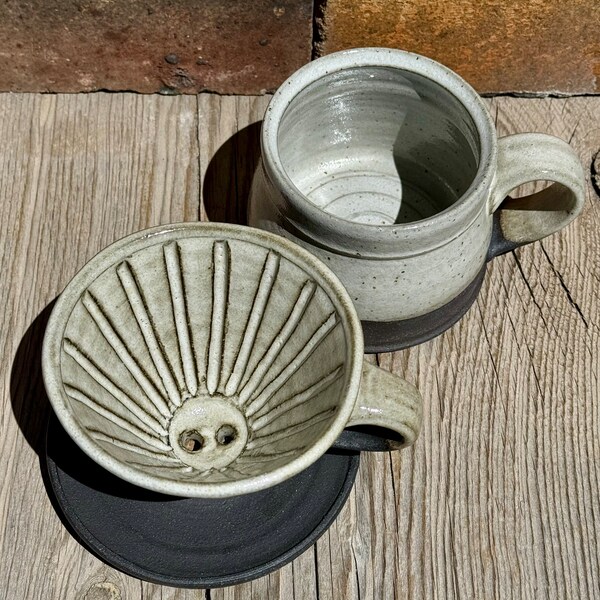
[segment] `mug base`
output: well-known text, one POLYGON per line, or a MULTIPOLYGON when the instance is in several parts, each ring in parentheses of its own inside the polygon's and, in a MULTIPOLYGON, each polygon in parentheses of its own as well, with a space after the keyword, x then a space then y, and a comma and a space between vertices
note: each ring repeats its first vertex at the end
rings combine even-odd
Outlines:
POLYGON ((380 322, 376 321, 362 321, 365 351, 366 354, 389 352, 405 349, 425 342, 439 335, 457 323, 465 314, 474 302, 480 290, 486 270, 486 264, 482 268, 473 281, 455 298, 441 307, 424 315, 410 319, 395 321, 380 322))
POLYGON ((79 449, 52 414, 47 430, 45 486, 55 511, 73 537, 100 560, 132 577, 163 585, 188 588, 208 588, 234 585, 263 576, 287 564, 314 543, 327 530, 345 503, 354 483, 360 460, 358 453, 329 451, 304 471, 282 483, 259 492, 222 499, 182 498, 155 493, 130 484, 102 468, 79 449))

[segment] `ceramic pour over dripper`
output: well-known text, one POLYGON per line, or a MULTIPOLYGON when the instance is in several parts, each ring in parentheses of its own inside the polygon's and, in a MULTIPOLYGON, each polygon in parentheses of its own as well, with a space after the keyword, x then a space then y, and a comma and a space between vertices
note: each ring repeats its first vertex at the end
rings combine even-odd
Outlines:
POLYGON ((282 237, 245 227, 199 223, 172 225, 147 230, 120 240, 97 255, 73 278, 57 302, 48 325, 43 348, 43 374, 50 401, 65 430, 86 453, 107 470, 136 485, 159 492, 187 497, 217 498, 253 492, 275 485, 308 467, 330 448, 347 425, 372 425, 386 436, 390 449, 413 443, 420 427, 421 403, 417 390, 399 378, 362 362, 363 338, 354 307, 340 282, 317 258, 282 237))

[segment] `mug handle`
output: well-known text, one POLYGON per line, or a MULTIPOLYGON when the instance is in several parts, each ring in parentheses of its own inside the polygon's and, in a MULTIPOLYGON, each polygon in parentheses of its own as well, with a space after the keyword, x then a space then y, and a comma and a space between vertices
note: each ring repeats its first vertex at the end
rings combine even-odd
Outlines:
POLYGON ((531 242, 538 240, 558 231, 570 223, 581 211, 585 202, 584 172, 579 158, 566 142, 553 136, 539 133, 524 133, 506 136, 498 140, 498 157, 496 178, 492 186, 489 209, 494 216, 491 242, 488 253, 488 260, 531 242), (511 198, 508 193, 518 186, 536 180, 548 180, 555 183, 541 191, 521 198, 511 198))
POLYGON ((351 416, 347 425, 350 429, 345 429, 331 448, 354 451, 381 451, 396 450, 413 444, 419 434, 422 418, 422 402, 421 395, 415 387, 401 378, 385 370, 364 361, 360 390, 351 416))

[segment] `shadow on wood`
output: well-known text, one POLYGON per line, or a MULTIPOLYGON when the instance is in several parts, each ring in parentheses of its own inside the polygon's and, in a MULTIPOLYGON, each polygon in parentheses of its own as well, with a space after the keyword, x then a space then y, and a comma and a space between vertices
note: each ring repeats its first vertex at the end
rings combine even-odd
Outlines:
POLYGON ((247 203, 253 176, 260 157, 260 133, 262 122, 256 122, 242 129, 229 138, 217 151, 207 167, 202 192, 202 197, 208 220, 215 222, 222 222, 247 225, 247 203))
POLYGON ((36 452, 41 457, 44 453, 46 427, 50 410, 50 406, 43 383, 41 361, 43 340, 48 320, 55 302, 54 300, 43 309, 32 323, 21 340, 15 355, 12 365, 10 384, 10 394, 13 413, 21 431, 29 444, 36 452))

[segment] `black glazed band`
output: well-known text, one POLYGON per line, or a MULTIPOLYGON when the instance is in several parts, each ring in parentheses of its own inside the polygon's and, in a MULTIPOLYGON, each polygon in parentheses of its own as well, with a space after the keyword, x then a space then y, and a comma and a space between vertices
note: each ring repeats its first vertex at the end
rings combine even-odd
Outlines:
MULTIPOLYGON (((370 321, 362 321, 366 353, 372 353, 391 352, 411 347, 425 342, 441 334, 461 319, 476 299, 482 284, 486 268, 485 263, 473 281, 455 298, 443 306, 424 315, 410 319, 386 322, 370 321)), ((496 211, 493 216, 492 234, 488 251, 487 262, 498 256, 509 252, 526 244, 509 240, 504 236, 500 222, 500 211, 496 211)))
POLYGON ((482 284, 486 268, 485 263, 481 270, 470 284, 455 298, 443 306, 424 315, 410 319, 386 322, 370 321, 362 321, 365 346, 365 353, 373 353, 390 352, 407 348, 427 341, 441 334, 461 319, 476 299, 482 284))

